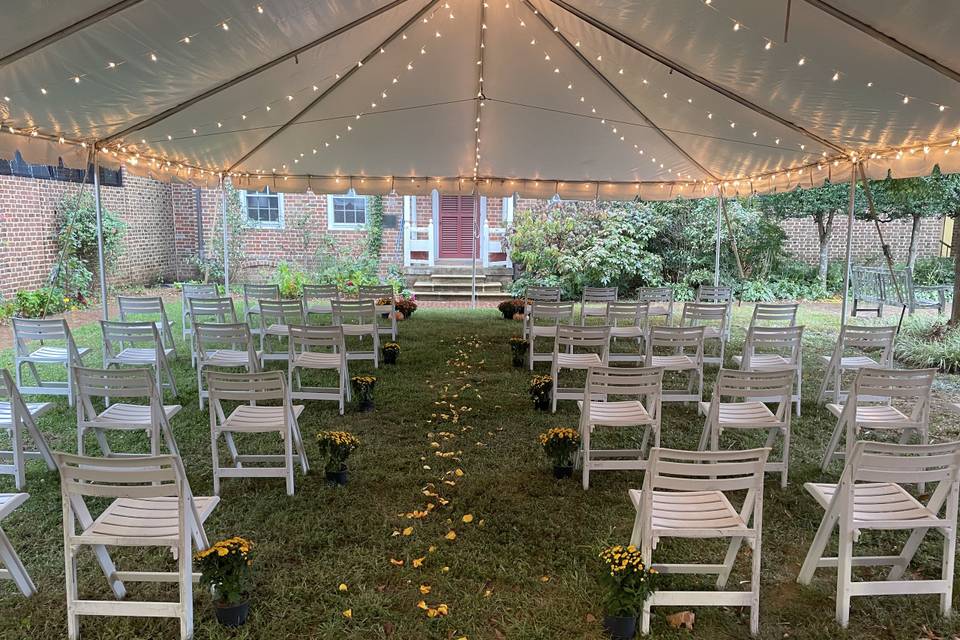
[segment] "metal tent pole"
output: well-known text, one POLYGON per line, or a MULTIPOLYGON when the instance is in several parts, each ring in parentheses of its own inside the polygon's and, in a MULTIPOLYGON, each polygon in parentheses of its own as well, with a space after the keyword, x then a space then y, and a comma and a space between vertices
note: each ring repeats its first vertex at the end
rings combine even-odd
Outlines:
POLYGON ((847 226, 847 231, 845 255, 845 269, 843 285, 843 293, 841 309, 841 327, 846 321, 846 316, 848 305, 848 300, 851 270, 852 250, 852 230, 854 222, 855 202, 857 175, 857 163, 853 162, 850 185, 847 226))
POLYGON ((475 309, 477 305, 476 276, 477 243, 479 242, 479 196, 475 188, 474 194, 473 221, 471 239, 472 271, 471 278, 471 308, 475 309))
POLYGON ((220 175, 220 186, 222 213, 223 255, 225 296, 230 297, 229 282, 229 239, 228 212, 225 185, 222 174, 220 175))
POLYGON ((109 320, 108 296, 106 282, 104 239, 103 228, 103 218, 102 214, 100 180, 99 149, 95 145, 94 152, 94 195, 97 235, 98 264, 100 287, 100 293, 102 309, 102 316, 104 320, 109 320))
POLYGON ((718 199, 716 217, 715 257, 714 274, 714 286, 719 286, 720 278, 721 235, 722 227, 722 206, 720 200, 723 197, 719 190, 717 195, 718 199))

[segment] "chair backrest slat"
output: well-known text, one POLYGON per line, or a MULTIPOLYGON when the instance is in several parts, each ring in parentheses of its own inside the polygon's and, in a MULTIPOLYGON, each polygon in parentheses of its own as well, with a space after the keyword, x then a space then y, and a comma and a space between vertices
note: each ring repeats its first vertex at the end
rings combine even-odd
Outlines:
POLYGON ((229 297, 206 297, 202 298, 192 298, 188 299, 189 313, 194 323, 199 323, 206 319, 212 319, 218 322, 223 323, 229 322, 234 323, 238 322, 235 306, 233 299, 229 297))
POLYGON ((683 307, 681 318, 681 326, 706 326, 717 322, 718 328, 722 330, 726 328, 729 309, 728 303, 686 303, 683 307))
POLYGON ((674 300, 674 292, 672 288, 668 287, 641 287, 637 289, 637 299, 642 302, 659 303, 672 303, 674 300))
POLYGON ((280 300, 279 284, 243 284, 243 290, 244 308, 248 309, 259 300, 280 300))
POLYGON ((568 324, 572 322, 575 304, 572 302, 551 302, 533 301, 530 308, 530 320, 531 324, 536 324, 537 320, 544 321, 548 324, 559 324, 562 322, 568 324))
POLYGON ((392 285, 364 285, 359 287, 358 288, 358 299, 374 299, 376 300, 385 298, 393 300, 395 295, 392 285))
POLYGON ((920 482, 943 482, 956 483, 960 472, 960 441, 934 444, 918 445, 864 441, 857 441, 854 446, 852 454, 844 471, 844 485, 848 491, 852 488, 851 482, 891 482, 901 484, 910 484, 920 482))
POLYGON ((560 287, 546 286, 528 286, 524 295, 529 302, 559 302, 561 297, 561 291, 560 287))
POLYGON ((250 373, 229 373, 211 370, 206 372, 209 393, 212 403, 217 403, 222 400, 245 402, 252 400, 276 400, 287 401, 286 381, 283 372, 278 370, 250 373))
POLYGON ((152 369, 140 367, 136 368, 118 368, 102 369, 83 367, 73 367, 74 374, 78 392, 81 397, 144 398, 150 398, 156 390, 156 380, 152 369))
POLYGON ((128 316, 135 315, 148 315, 159 314, 165 316, 165 310, 162 298, 158 296, 154 297, 142 297, 118 296, 118 302, 121 320, 127 320, 128 316))
POLYGON ((696 302, 713 303, 725 303, 732 302, 733 298, 732 287, 718 286, 702 285, 697 288, 696 297, 696 302))
POLYGON ((361 300, 331 300, 331 308, 334 324, 372 324, 376 322, 376 304, 375 300, 369 299, 361 300))
POLYGON ((65 340, 70 336, 69 327, 64 319, 31 319, 12 317, 14 337, 17 343, 30 341, 65 340))
POLYGON ((184 483, 179 459, 173 455, 97 458, 56 452, 55 456, 60 470, 62 491, 68 496, 92 497, 137 498, 177 497, 182 495, 184 483))
POLYGON ((874 398, 928 399, 938 369, 896 369, 874 368, 865 367, 858 371, 854 384, 853 393, 857 396, 867 396, 874 398))
POLYGON ((279 324, 285 325, 292 324, 304 324, 304 309, 302 300, 278 300, 260 299, 258 301, 260 312, 262 325, 279 324))
POLYGON ((159 347, 160 341, 159 335, 156 325, 150 322, 141 322, 111 321, 101 320, 100 323, 105 344, 110 350, 116 344, 128 343, 135 344, 144 344, 148 343, 159 347))
POLYGON ((754 308, 749 327, 777 325, 790 327, 795 325, 799 306, 797 303, 781 303, 777 304, 763 303, 757 303, 754 308))
POLYGON ((303 285, 303 292, 302 296, 304 301, 308 302, 312 300, 339 300, 340 294, 337 284, 315 285, 308 285, 303 285))
POLYGON ((643 326, 647 323, 649 311, 649 303, 644 301, 616 301, 607 303, 606 320, 612 326, 643 326))
POLYGON ((291 352, 309 351, 311 347, 319 347, 332 348, 337 352, 344 352, 344 338, 342 326, 336 325, 328 326, 306 325, 289 325, 289 348, 291 352))
POLYGON ((720 368, 715 388, 715 396, 719 402, 719 397, 738 398, 767 397, 779 397, 785 402, 789 403, 795 374, 793 370, 775 371, 748 371, 720 368))
POLYGON ((555 342, 555 351, 560 349, 560 347, 570 347, 574 348, 581 347, 601 347, 606 348, 609 344, 610 330, 610 326, 592 326, 560 325, 557 330, 557 334, 555 342))
POLYGON ((770 449, 762 448, 739 451, 685 451, 656 448, 651 450, 647 475, 644 481, 644 489, 658 490, 689 491, 715 490, 719 491, 762 490, 764 468, 770 449))
POLYGON ((702 352, 703 346, 704 326, 677 327, 659 326, 651 326, 648 343, 651 348, 662 347, 677 349, 692 347, 702 352))
POLYGON ((618 298, 618 287, 585 287, 582 294, 581 302, 584 304, 592 303, 615 302, 618 298))
POLYGON ((587 382, 585 387, 591 396, 599 395, 610 396, 641 396, 654 394, 659 395, 661 391, 663 374, 663 367, 592 367, 588 372, 587 382))

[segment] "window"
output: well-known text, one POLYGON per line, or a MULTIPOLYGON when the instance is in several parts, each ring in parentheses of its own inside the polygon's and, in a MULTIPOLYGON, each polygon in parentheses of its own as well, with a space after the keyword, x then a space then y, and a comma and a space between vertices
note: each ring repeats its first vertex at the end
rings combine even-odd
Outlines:
POLYGON ((367 200, 365 196, 358 196, 351 189, 346 195, 328 195, 328 229, 354 229, 363 227, 366 223, 367 200))
POLYGON ((283 194, 271 193, 268 187, 262 192, 242 192, 243 201, 245 206, 247 223, 251 226, 265 228, 283 228, 283 194))

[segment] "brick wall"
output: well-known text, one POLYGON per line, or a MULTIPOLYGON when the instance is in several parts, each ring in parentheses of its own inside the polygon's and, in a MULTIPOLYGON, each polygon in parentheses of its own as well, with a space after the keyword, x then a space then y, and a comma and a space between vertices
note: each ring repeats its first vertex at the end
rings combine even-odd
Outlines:
MULTIPOLYGON (((786 249, 790 254, 807 263, 816 264, 819 258, 819 244, 816 225, 811 218, 803 219, 789 219, 782 221, 781 226, 787 234, 786 249)), ((855 219, 852 242, 853 263, 865 264, 882 261, 882 252, 874 223, 855 219)), ((891 247, 896 262, 905 262, 907 258, 911 228, 911 220, 897 220, 880 225, 885 240, 891 247)), ((918 257, 939 256, 943 227, 943 218, 924 218, 917 235, 918 257)), ((843 259, 845 255, 847 224, 846 215, 835 217, 829 249, 831 259, 843 259)))
MULTIPOLYGON (((0 294, 7 298, 20 290, 34 289, 46 284, 59 255, 54 237, 57 229, 57 206, 63 197, 76 197, 80 184, 0 175, 0 294)), ((174 219, 170 185, 125 173, 122 188, 101 187, 103 206, 117 214, 127 225, 123 254, 107 273, 111 286, 148 284, 171 279, 175 276, 174 219)))

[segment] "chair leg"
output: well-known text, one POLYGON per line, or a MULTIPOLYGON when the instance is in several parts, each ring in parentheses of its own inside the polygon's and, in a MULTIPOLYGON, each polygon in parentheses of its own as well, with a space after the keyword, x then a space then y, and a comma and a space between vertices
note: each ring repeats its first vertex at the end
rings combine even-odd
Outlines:
POLYGON ((801 417, 802 391, 802 369, 798 366, 796 378, 796 393, 795 410, 797 418, 801 417))
POLYGON ((285 434, 284 443, 284 456, 286 468, 286 489, 287 495, 294 496, 294 473, 293 450, 293 435, 291 429, 288 428, 285 434))
POLYGON ((944 531, 944 539, 942 569, 942 578, 946 583, 946 589, 941 595, 940 599, 941 615, 950 617, 952 609, 952 596, 955 565, 956 543, 956 527, 952 526, 946 531, 944 531))
POLYGON ((2 528, 0 528, 0 561, 7 569, 11 578, 24 596, 29 597, 33 595, 37 592, 36 588, 27 571, 2 528))
POLYGON ((830 540, 833 530, 838 520, 838 516, 834 511, 828 510, 824 515, 813 541, 806 556, 797 579, 798 584, 808 585, 811 581, 826 547, 830 540))
MULTIPOLYGON (((743 541, 743 537, 733 537, 730 541, 723 563, 723 568, 718 575, 716 586, 718 590, 724 589, 743 541)), ((753 556, 758 556, 758 552, 754 549, 753 556)))
POLYGON ((698 445, 698 451, 702 451, 706 450, 708 444, 710 431, 712 430, 711 427, 709 412, 705 418, 704 423, 698 445))
MULTIPOLYGON (((216 432, 211 428, 211 441, 212 463, 213 487, 213 492, 215 496, 220 496, 219 460, 218 449, 218 437, 216 432)), ((214 410, 215 405, 211 405, 211 412, 214 410)))
POLYGON ((79 616, 74 613, 74 603, 77 599, 77 564, 74 552, 70 545, 65 543, 64 547, 66 582, 67 615, 68 633, 69 640, 79 640, 79 616))
POLYGON ((912 531, 900 554, 896 563, 892 565, 886 579, 889 580, 899 580, 908 567, 928 531, 928 528, 920 528, 912 531))
POLYGON ((25 462, 22 427, 23 427, 23 419, 17 415, 12 421, 11 435, 12 449, 12 455, 14 470, 15 486, 18 491, 22 490, 25 483, 25 462))
POLYGON ((589 489, 590 455, 590 446, 591 426, 586 424, 581 435, 581 453, 582 475, 582 483, 584 491, 589 489))
POLYGON ((791 433, 789 427, 787 427, 782 430, 783 434, 783 447, 782 451, 783 467, 781 474, 781 487, 786 488, 788 481, 788 477, 790 454, 791 433))
POLYGON ((840 520, 840 537, 838 549, 837 574, 836 617, 838 624, 845 629, 848 625, 851 595, 850 591, 852 570, 853 534, 848 520, 840 520))
POLYGON ((198 393, 198 398, 200 410, 203 411, 204 409, 204 402, 202 380, 202 366, 197 362, 196 373, 197 377, 198 393))
MULTIPOLYGON (((647 636, 650 631, 651 607, 650 597, 643 602, 641 616, 641 635, 647 636)), ((652 541, 647 539, 645 535, 641 547, 642 560, 645 566, 650 567, 652 564, 652 541)), ((640 537, 637 531, 637 527, 642 527, 638 510, 637 519, 634 526, 634 537, 640 537)), ((632 539, 630 544, 636 544, 632 539)))
POLYGON ((556 413, 557 404, 558 382, 559 384, 558 378, 559 370, 554 368, 551 372, 553 379, 553 383, 551 389, 551 413, 556 413))
POLYGON ((752 554, 751 579, 751 596, 750 619, 750 632, 752 636, 757 636, 759 632, 760 592, 761 560, 761 535, 758 529, 752 554))
POLYGON ((844 428, 845 428, 845 420, 841 416, 838 420, 821 462, 821 467, 822 471, 826 471, 832 461, 835 452, 839 444, 840 438, 844 428))

